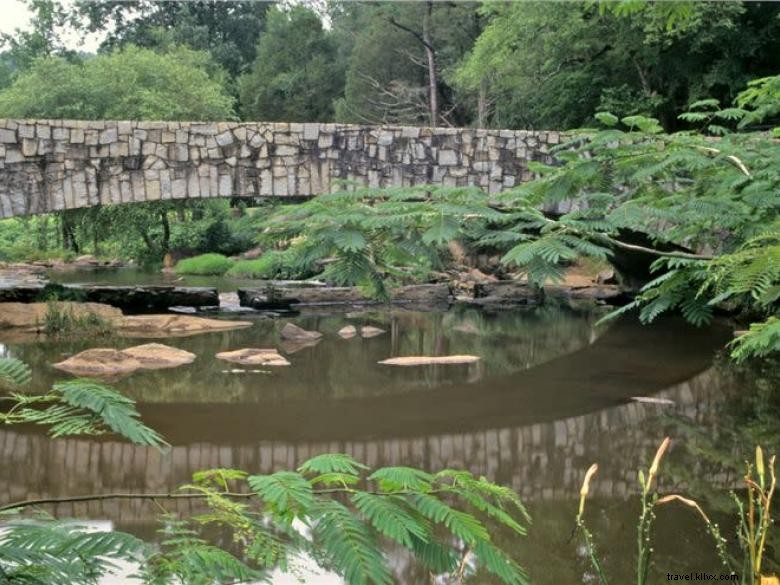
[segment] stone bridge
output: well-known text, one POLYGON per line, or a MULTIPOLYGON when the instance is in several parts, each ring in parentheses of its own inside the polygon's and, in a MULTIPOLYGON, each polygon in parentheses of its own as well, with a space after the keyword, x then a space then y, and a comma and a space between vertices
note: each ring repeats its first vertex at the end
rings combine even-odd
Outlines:
POLYGON ((453 128, 383 127, 309 123, 225 123, 43 120, 4 120, 0 120, 0 218, 35 214, 100 205, 175 199, 224 197, 306 197, 335 191, 342 182, 378 188, 420 185, 475 186, 493 194, 531 178, 528 161, 551 161, 550 148, 562 140, 558 132, 539 132, 453 128))

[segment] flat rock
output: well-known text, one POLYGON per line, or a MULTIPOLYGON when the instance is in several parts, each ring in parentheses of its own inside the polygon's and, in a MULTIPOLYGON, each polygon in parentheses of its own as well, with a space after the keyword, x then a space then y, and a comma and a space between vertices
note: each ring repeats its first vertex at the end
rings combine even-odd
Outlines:
POLYGON ((477 356, 469 355, 453 355, 451 356, 409 356, 386 359, 378 362, 380 364, 398 366, 415 366, 437 364, 468 364, 478 362, 481 358, 477 356))
POLYGON ((219 359, 234 363, 245 365, 278 366, 289 366, 290 362, 281 355, 274 349, 245 348, 237 350, 217 353, 215 357, 219 359))
POLYGON ((122 312, 118 309, 105 304, 93 303, 84 303, 65 301, 59 301, 54 303, 0 303, 0 329, 21 327, 38 329, 43 327, 46 315, 50 305, 54 306, 60 313, 68 313, 76 318, 80 318, 95 315, 114 324, 120 322, 123 317, 122 312))
POLYGON ((80 376, 112 377, 130 374, 142 367, 141 362, 122 351, 108 348, 97 348, 83 351, 61 362, 52 365, 56 368, 80 376))
POLYGON ((336 333, 344 339, 351 339, 357 335, 357 331, 356 327, 352 325, 347 326, 343 327, 336 333))
POLYGON ((156 343, 151 343, 120 350, 105 348, 96 348, 83 351, 61 362, 54 364, 54 367, 76 375, 102 377, 116 377, 130 374, 139 369, 159 369, 175 367, 190 363, 196 358, 195 354, 176 348, 156 343))
POLYGON ((129 337, 170 337, 187 336, 216 331, 223 331, 252 326, 250 321, 211 319, 187 315, 175 315, 163 314, 161 315, 141 315, 124 317, 118 325, 119 333, 129 337))
POLYGON ((382 329, 376 327, 370 326, 363 326, 360 330, 361 337, 366 338, 371 338, 385 333, 386 331, 382 329))
POLYGON ((120 352, 137 360, 144 369, 159 369, 168 368, 191 363, 197 357, 193 353, 180 349, 157 343, 150 343, 125 349, 120 352))
POLYGON ((321 338, 323 334, 316 331, 309 331, 291 323, 286 323, 280 332, 281 336, 285 339, 296 340, 315 340, 321 338))

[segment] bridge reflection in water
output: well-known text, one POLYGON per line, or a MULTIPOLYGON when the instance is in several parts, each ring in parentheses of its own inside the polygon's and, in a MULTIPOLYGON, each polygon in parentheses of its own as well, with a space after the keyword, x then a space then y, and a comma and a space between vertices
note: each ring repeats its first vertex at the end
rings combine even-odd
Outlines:
MULTIPOLYGON (((651 458, 663 431, 648 422, 663 410, 683 415, 702 425, 710 425, 718 404, 728 393, 725 380, 712 368, 660 392, 655 397, 673 400, 674 406, 630 402, 591 413, 544 422, 466 432, 364 440, 302 441, 261 440, 247 443, 199 442, 175 446, 166 454, 122 442, 73 439, 52 440, 44 436, 8 431, 0 431, 0 499, 5 502, 41 497, 120 491, 163 492, 188 480, 194 470, 213 467, 233 467, 261 473, 293 468, 313 455, 326 452, 345 452, 373 467, 393 465, 409 465, 429 469, 464 468, 515 488, 528 502, 576 499, 585 469, 591 462, 598 461, 601 469, 591 489, 595 495, 622 499, 633 493, 638 464, 651 458)), ((66 503, 46 507, 57 516, 113 519, 119 527, 144 531, 151 528, 159 509, 145 501, 109 501, 66 503)), ((187 500, 165 501, 166 509, 184 513, 197 510, 197 503, 187 500)), ((732 484, 733 477, 714 478, 717 483, 732 484)))

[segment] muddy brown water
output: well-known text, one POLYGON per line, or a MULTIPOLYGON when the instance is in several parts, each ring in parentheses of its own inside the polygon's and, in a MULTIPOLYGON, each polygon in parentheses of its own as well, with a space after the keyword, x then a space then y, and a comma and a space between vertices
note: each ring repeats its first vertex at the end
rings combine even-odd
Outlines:
MULTIPOLYGON (((582 475, 592 461, 601 465, 593 485, 592 524, 615 582, 629 582, 632 569, 637 468, 648 462, 669 427, 668 416, 683 417, 704 434, 717 432, 719 408, 737 391, 729 372, 712 364, 731 333, 723 324, 697 330, 674 318, 644 327, 631 318, 598 327, 599 310, 544 307, 494 314, 459 307, 446 312, 384 311, 303 315, 288 320, 325 334, 318 344, 302 348, 287 344, 277 334, 286 320, 257 318, 251 328, 165 341, 199 356, 192 364, 172 369, 136 373, 115 384, 137 400, 144 420, 163 434, 173 447, 165 454, 110 438, 50 439, 36 429, 0 429, 0 502, 30 498, 116 491, 163 491, 187 481, 193 471, 210 467, 238 467, 257 474, 292 468, 317 452, 346 452, 371 466, 408 465, 432 470, 462 467, 518 490, 535 518, 528 538, 503 541, 537 583, 595 583, 581 547, 570 539, 582 475), (214 359, 214 353, 247 347, 277 347, 292 363, 286 368, 245 368, 214 359), (390 356, 472 354, 483 358, 475 364, 397 368, 376 363, 390 356), (341 339, 335 332, 347 324, 378 326, 387 332, 374 338, 341 339), (634 395, 672 400, 672 405, 634 402, 634 395)), ((717 570, 717 560, 695 518, 679 509, 675 513, 659 512, 657 572, 717 570)), ((90 347, 124 347, 148 341, 141 339, 83 339, 4 342, 0 333, 0 354, 21 358, 33 366, 36 388, 67 377, 50 366, 66 356, 90 347)), ((102 501, 48 507, 57 515, 113 521, 117 527, 153 537, 158 509, 149 503, 102 501)), ((426 583, 424 574, 399 560, 398 583, 426 583)), ((679 474, 662 479, 668 490, 688 485, 679 474)), ((738 476, 725 473, 712 480, 725 491, 738 476)), ((678 467, 698 470, 696 458, 688 460, 678 448, 678 467)), ((167 510, 192 511, 190 502, 165 503, 167 510)), ((680 432, 675 441, 689 440, 680 432)))

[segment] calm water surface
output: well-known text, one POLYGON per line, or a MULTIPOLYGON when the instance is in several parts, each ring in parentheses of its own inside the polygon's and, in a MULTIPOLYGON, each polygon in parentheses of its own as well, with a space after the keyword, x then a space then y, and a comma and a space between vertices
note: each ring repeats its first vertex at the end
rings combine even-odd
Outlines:
MULTIPOLYGON (((194 470, 210 467, 238 467, 258 474, 294 467, 317 452, 345 452, 372 466, 409 465, 435 470, 447 467, 465 468, 518 490, 535 518, 529 537, 506 542, 519 561, 528 569, 535 584, 595 583, 582 550, 570 539, 581 480, 586 468, 594 461, 601 466, 592 489, 591 523, 615 583, 629 582, 634 549, 635 481, 638 465, 646 465, 666 432, 676 440, 662 483, 665 489, 695 489, 700 477, 718 500, 740 477, 713 465, 695 449, 717 439, 724 425, 735 424, 725 417, 742 384, 734 373, 718 365, 716 355, 731 333, 724 325, 697 330, 671 318, 647 328, 628 320, 596 328, 599 314, 591 309, 547 308, 491 314, 465 308, 443 312, 385 311, 301 315, 290 320, 325 334, 313 347, 285 343, 277 333, 288 319, 255 318, 252 328, 164 341, 198 355, 192 364, 169 370, 137 373, 116 383, 138 401, 144 420, 164 434, 174 448, 165 454, 113 440, 51 440, 34 431, 0 431, 0 498, 4 502, 33 497, 116 491, 163 491, 187 481, 194 470), (293 365, 261 372, 232 372, 234 365, 214 359, 214 353, 247 347, 277 347, 293 365), (395 369, 376 362, 390 356, 474 353, 483 358, 478 364, 395 369), (335 332, 346 324, 378 326, 387 332, 372 339, 341 339, 335 332), (634 402, 634 395, 671 399, 673 406, 634 402)), ((719 569, 707 535, 685 509, 659 511, 657 581, 665 583, 665 573, 719 569)), ((159 339, 17 340, 0 338, 2 354, 22 358, 34 367, 36 385, 44 386, 64 376, 50 365, 88 347, 124 347, 159 339)), ((61 515, 113 520, 119 528, 151 537, 158 509, 149 503, 110 501, 60 506, 51 511, 61 515)), ((398 583, 426 583, 426 576, 398 556, 398 583)), ((167 509, 188 513, 190 502, 165 503, 167 509)))

